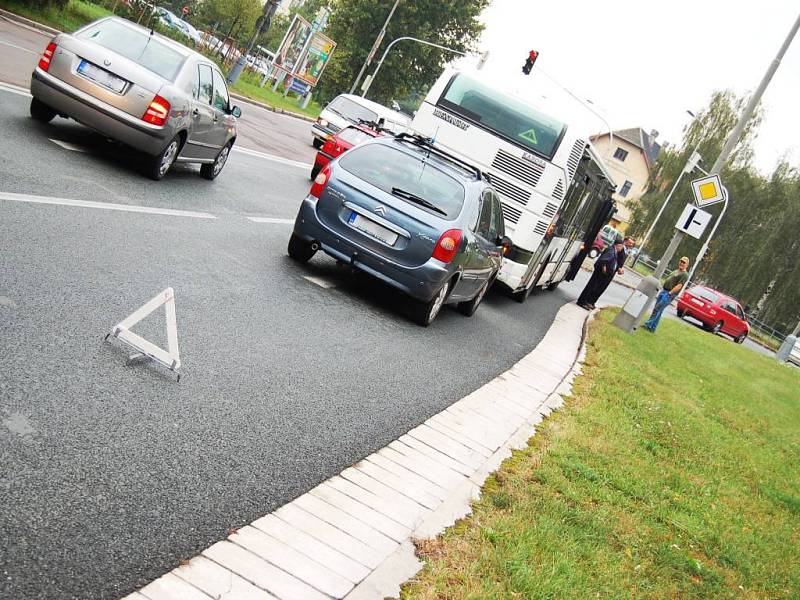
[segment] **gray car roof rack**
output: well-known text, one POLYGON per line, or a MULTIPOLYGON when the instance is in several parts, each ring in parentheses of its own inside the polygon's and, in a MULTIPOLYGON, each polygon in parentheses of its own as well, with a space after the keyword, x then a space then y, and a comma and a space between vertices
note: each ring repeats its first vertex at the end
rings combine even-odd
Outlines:
POLYGON ((410 143, 423 149, 474 174, 477 180, 488 179, 484 173, 478 168, 472 164, 461 159, 445 151, 438 147, 434 146, 434 140, 435 139, 417 134, 403 133, 395 134, 395 139, 405 142, 410 143))

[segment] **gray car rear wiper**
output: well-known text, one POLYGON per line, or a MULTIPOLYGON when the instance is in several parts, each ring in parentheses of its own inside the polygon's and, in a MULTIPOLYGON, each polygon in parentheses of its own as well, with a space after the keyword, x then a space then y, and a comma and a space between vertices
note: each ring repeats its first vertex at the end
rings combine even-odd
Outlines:
POLYGON ((447 213, 432 203, 412 193, 397 187, 393 187, 391 192, 392 194, 409 201, 416 203, 432 210, 447 217, 447 213))

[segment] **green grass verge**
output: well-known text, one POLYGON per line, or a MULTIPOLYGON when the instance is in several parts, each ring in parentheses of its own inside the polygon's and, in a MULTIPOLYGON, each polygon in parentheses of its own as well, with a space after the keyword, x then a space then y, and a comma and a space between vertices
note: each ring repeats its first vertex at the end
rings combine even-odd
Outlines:
POLYGON ((299 106, 297 97, 284 97, 282 93, 272 91, 271 85, 267 85, 263 88, 258 86, 259 76, 249 73, 242 76, 231 89, 235 92, 244 96, 287 111, 305 115, 313 118, 317 118, 323 108, 319 104, 312 100, 305 110, 299 106))
POLYGON ((633 268, 636 272, 645 277, 652 275, 654 271, 649 267, 638 261, 633 268))
POLYGON ((0 0, 0 7, 45 25, 64 31, 71 32, 92 21, 112 14, 110 11, 99 5, 81 0, 70 0, 69 4, 62 10, 51 6, 40 9, 33 7, 25 0, 0 0))
POLYGON ((403 591, 403 599, 488 598, 798 598, 800 593, 800 446, 800 373, 719 337, 664 320, 655 336, 641 331, 631 337, 609 324, 613 313, 606 311, 591 325, 586 365, 564 407, 545 422, 526 450, 515 453, 486 484, 472 514, 434 540, 417 544, 427 566, 403 591))

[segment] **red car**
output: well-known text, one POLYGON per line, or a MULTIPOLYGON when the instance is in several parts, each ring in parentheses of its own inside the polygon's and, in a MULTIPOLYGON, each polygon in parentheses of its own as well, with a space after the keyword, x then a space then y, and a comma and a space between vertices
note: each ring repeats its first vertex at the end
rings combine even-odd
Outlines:
POLYGON ((311 179, 313 180, 326 164, 354 146, 371 138, 377 137, 381 135, 380 131, 376 130, 364 125, 352 125, 344 128, 334 135, 328 137, 319 150, 316 156, 314 165, 311 172, 311 179))
POLYGON ((711 288, 703 286, 695 286, 685 292, 678 301, 677 313, 680 318, 691 317, 701 322, 706 330, 715 333, 723 333, 730 336, 738 343, 743 343, 747 336, 750 328, 744 311, 738 301, 711 288))

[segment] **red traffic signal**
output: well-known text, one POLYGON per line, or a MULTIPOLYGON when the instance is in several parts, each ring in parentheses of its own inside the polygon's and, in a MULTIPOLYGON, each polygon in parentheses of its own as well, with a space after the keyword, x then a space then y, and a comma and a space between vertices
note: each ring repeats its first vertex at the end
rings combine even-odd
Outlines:
POLYGON ((523 73, 527 75, 530 74, 532 68, 537 58, 539 53, 535 50, 531 50, 528 56, 522 69, 523 73))

